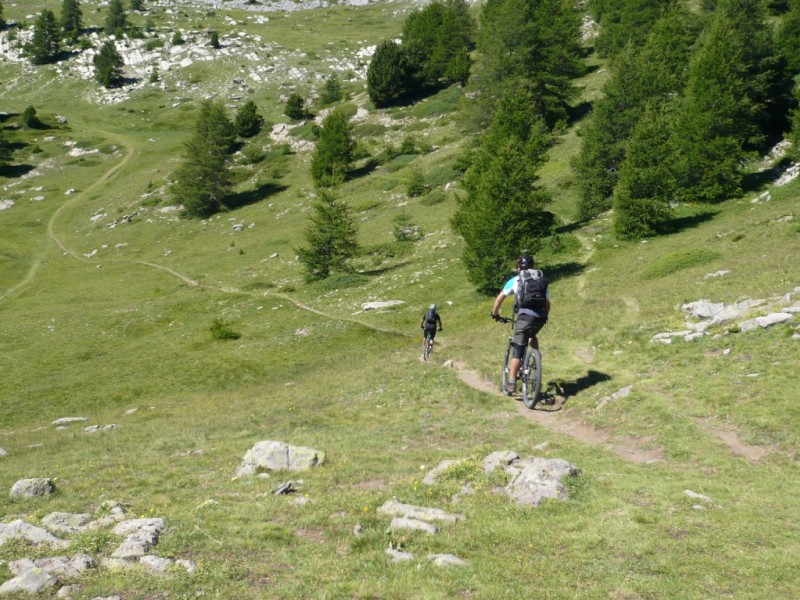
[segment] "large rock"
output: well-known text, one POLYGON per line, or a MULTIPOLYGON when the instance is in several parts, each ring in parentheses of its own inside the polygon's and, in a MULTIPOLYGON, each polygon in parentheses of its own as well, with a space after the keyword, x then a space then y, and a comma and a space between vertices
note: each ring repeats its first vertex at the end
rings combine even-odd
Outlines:
POLYGON ((429 522, 411 518, 399 517, 394 517, 388 529, 395 531, 398 530, 404 530, 421 531, 433 535, 437 533, 437 528, 429 522))
POLYGON ((84 513, 53 512, 42 518, 42 524, 51 530, 61 532, 73 534, 86 530, 91 520, 91 515, 84 513))
POLYGON ((779 313, 774 313, 745 321, 739 324, 741 331, 746 332, 761 328, 767 328, 777 324, 791 321, 793 317, 792 314, 783 312, 779 313))
POLYGON ((146 555, 151 548, 157 544, 161 533, 166 526, 165 520, 159 518, 143 518, 120 522, 113 530, 114 534, 127 536, 121 545, 112 553, 111 558, 126 560, 137 560, 146 555))
POLYGON ((421 483, 428 485, 434 485, 439 474, 446 470, 448 468, 455 465, 461 464, 464 460, 451 460, 447 459, 442 461, 430 471, 426 474, 421 483))
POLYGON ((394 300, 396 301, 378 301, 362 303, 361 307, 363 311, 380 310, 380 309, 391 308, 402 305, 406 302, 400 301, 394 300))
POLYGON ((562 459, 528 458, 517 462, 505 470, 514 476, 504 490, 517 503, 529 506, 538 506, 546 499, 566 500, 569 498, 567 490, 561 480, 568 476, 577 476, 580 472, 577 468, 562 459))
POLYGON ((20 519, 7 523, 0 523, 0 546, 6 542, 13 539, 21 539, 29 542, 35 545, 44 544, 48 544, 57 547, 65 547, 69 545, 69 542, 59 539, 44 529, 30 524, 20 519))
POLYGON ((47 478, 33 478, 29 479, 23 479, 16 482, 13 486, 10 493, 12 498, 24 498, 49 497, 55 490, 55 485, 51 479, 47 478))
POLYGON ((9 594, 19 592, 38 593, 48 588, 55 586, 58 582, 56 577, 44 570, 35 567, 7 581, 0 586, 0 594, 9 594))
POLYGON ((88 421, 88 418, 84 417, 63 417, 65 418, 60 418, 52 422, 52 425, 57 426, 63 426, 75 423, 84 422, 88 421))
POLYGON ((238 477, 255 475, 258 473, 268 471, 301 471, 320 466, 324 463, 325 454, 310 447, 302 447, 292 446, 280 441, 262 441, 255 444, 245 455, 236 473, 238 477))
POLYGON ((33 560, 29 559, 22 559, 9 562, 8 567, 14 575, 19 576, 33 569, 40 569, 49 573, 55 576, 62 576, 68 578, 72 578, 81 575, 84 571, 97 566, 97 562, 90 556, 85 554, 78 554, 70 558, 60 556, 56 557, 42 558, 33 560))

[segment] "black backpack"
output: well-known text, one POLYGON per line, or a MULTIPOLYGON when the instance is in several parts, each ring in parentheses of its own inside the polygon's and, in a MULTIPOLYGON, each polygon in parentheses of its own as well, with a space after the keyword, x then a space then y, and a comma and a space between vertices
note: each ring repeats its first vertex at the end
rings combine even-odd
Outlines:
POLYGON ((435 310, 430 309, 425 313, 424 320, 426 325, 431 326, 435 326, 437 322, 437 314, 435 310))
POLYGON ((516 307, 542 312, 546 311, 546 303, 548 282, 541 270, 531 269, 519 271, 519 279, 516 294, 516 307))

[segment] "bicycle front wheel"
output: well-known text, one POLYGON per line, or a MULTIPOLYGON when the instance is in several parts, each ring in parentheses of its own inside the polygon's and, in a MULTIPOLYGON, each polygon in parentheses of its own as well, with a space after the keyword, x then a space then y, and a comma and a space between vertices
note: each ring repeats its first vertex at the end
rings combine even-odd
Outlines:
POLYGON ((506 349, 502 366, 501 377, 501 382, 500 391, 504 394, 506 386, 509 381, 509 374, 510 370, 509 365, 511 355, 511 351, 512 347, 510 342, 506 349))
POLYGON ((525 406, 530 409, 533 409, 539 400, 542 374, 542 365, 540 351, 529 347, 523 366, 522 381, 522 399, 525 406))

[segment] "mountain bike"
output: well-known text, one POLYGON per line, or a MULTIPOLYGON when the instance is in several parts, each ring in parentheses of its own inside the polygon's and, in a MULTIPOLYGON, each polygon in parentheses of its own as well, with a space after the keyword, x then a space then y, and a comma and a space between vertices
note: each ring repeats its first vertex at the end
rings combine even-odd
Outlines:
POLYGON ((423 349, 422 353, 424 361, 427 361, 432 351, 433 342, 433 338, 430 332, 426 330, 423 342, 423 349))
MULTIPOLYGON (((533 409, 540 400, 540 395, 542 376, 542 360, 539 350, 526 346, 521 362, 518 378, 521 382, 522 402, 529 409, 533 409)), ((501 383, 501 393, 509 381, 510 363, 512 355, 514 331, 516 319, 505 317, 499 317, 495 319, 502 323, 511 324, 511 332, 508 339, 508 344, 505 350, 502 366, 501 383)))

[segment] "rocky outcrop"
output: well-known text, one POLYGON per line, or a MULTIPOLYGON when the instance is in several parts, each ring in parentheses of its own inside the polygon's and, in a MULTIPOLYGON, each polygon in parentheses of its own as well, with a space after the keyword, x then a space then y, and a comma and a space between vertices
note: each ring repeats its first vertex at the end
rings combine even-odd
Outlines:
POLYGON ((310 447, 293 446, 280 441, 262 441, 255 444, 244 456, 243 460, 236 473, 237 477, 252 476, 261 472, 280 471, 302 471, 324 465, 325 454, 310 447))

